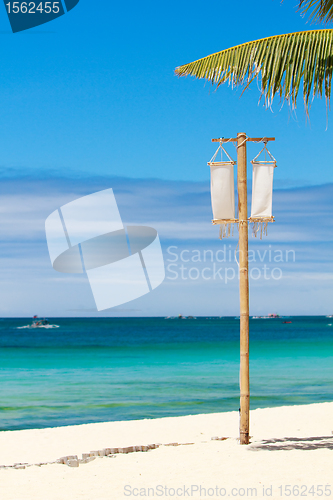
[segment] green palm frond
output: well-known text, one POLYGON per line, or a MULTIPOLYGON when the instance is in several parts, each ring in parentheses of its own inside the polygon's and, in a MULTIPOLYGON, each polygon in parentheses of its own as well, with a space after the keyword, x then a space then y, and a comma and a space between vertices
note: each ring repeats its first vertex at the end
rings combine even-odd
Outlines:
POLYGON ((308 14, 310 10, 310 19, 317 22, 325 22, 327 23, 333 21, 333 0, 299 0, 299 8, 302 12, 308 14))
POLYGON ((274 36, 236 46, 208 56, 188 64, 176 68, 175 73, 179 76, 194 76, 199 79, 205 79, 219 86, 226 82, 234 86, 242 85, 246 88, 257 77, 261 79, 261 89, 267 106, 270 106, 275 95, 279 94, 282 101, 286 100, 295 108, 298 94, 302 85, 304 103, 307 112, 312 96, 324 96, 329 104, 330 98, 333 67, 333 30, 324 29, 301 32, 274 36))

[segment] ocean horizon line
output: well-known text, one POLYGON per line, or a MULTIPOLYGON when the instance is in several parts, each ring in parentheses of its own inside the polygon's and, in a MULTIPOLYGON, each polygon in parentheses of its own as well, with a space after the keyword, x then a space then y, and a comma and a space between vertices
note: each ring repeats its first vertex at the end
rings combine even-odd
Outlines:
MULTIPOLYGON (((239 319, 239 315, 235 314, 225 315, 221 316, 217 315, 197 315, 189 314, 181 315, 181 318, 178 318, 179 313, 174 316, 157 315, 149 316, 141 315, 143 316, 71 316, 45 315, 38 315, 37 318, 45 318, 43 317, 62 319, 111 319, 183 319, 209 319, 213 318, 222 319, 224 318, 229 319, 239 319)), ((281 313, 271 317, 267 315, 263 315, 252 313, 250 315, 250 319, 270 319, 293 318, 328 318, 333 317, 333 315, 327 314, 285 314, 281 313)), ((1 316, 0 320, 6 320, 25 319, 29 320, 35 316, 25 316, 1 316)))

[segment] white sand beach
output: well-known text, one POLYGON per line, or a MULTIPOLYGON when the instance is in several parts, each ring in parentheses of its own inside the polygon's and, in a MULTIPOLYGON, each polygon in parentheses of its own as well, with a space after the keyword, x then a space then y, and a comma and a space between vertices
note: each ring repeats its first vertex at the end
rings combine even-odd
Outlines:
POLYGON ((16 463, 39 464, 43 462, 53 462, 62 457, 72 455, 81 458, 83 453, 111 448, 128 447, 153 444, 162 444, 158 448, 143 452, 120 453, 97 458, 88 463, 81 463, 76 467, 58 463, 20 468, 0 468, 0 500, 92 500, 135 498, 219 498, 223 497, 240 498, 249 497, 281 499, 288 496, 292 498, 296 496, 333 498, 333 402, 307 405, 251 410, 251 445, 242 447, 238 443, 238 412, 233 412, 147 420, 100 423, 47 429, 4 432, 0 432, 0 466, 12 466, 16 463), (211 439, 219 437, 226 440, 211 439))

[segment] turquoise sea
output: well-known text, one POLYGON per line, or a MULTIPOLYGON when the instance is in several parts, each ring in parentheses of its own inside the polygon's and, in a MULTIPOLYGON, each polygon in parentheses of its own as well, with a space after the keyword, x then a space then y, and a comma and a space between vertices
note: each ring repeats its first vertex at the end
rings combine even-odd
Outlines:
MULTIPOLYGON (((61 327, 54 329, 18 329, 30 323, 30 319, 0 319, 0 430, 9 430, 47 427, 103 421, 137 419, 239 410, 239 320, 235 318, 215 318, 179 319, 147 318, 57 319, 49 318, 50 322, 61 327)), ((333 401, 333 318, 321 317, 292 317, 271 319, 251 319, 250 327, 251 408, 267 407, 333 401)))

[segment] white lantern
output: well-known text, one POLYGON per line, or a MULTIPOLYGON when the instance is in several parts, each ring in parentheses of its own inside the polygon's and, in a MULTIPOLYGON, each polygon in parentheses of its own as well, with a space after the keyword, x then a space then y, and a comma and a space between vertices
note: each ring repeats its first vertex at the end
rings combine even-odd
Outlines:
POLYGON ((252 193, 251 218, 272 218, 272 203, 273 181, 274 168, 276 167, 276 162, 252 162, 253 168, 252 193))
POLYGON ((234 167, 235 163, 221 145, 220 145, 212 159, 208 164, 211 170, 211 196, 213 216, 213 220, 223 220, 230 221, 235 219, 235 206, 234 183, 234 167), (219 148, 222 156, 222 149, 226 154, 229 160, 227 161, 215 161, 219 148))
POLYGON ((277 165, 275 159, 268 150, 265 143, 264 147, 256 157, 251 162, 253 166, 252 193, 251 214, 250 221, 253 222, 253 233, 255 237, 260 229, 262 238, 263 229, 267 235, 267 224, 274 221, 272 213, 273 178, 274 170, 277 165), (258 160, 259 157, 264 150, 265 152, 265 161, 258 160), (269 159, 266 160, 268 154, 269 159))

